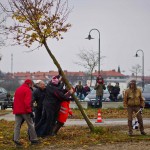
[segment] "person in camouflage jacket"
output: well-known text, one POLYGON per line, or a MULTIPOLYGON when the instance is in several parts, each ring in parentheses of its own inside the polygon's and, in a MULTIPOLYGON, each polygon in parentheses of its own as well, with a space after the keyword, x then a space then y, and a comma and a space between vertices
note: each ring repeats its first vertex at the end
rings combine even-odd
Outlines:
POLYGON ((103 79, 99 78, 101 79, 97 78, 96 83, 94 88, 96 91, 96 96, 95 107, 96 109, 98 100, 99 102, 99 106, 98 107, 101 108, 102 108, 102 104, 103 92, 106 88, 104 83, 103 79))
POLYGON ((128 114, 128 123, 129 131, 129 135, 132 135, 133 133, 132 128, 133 130, 132 124, 133 116, 133 112, 135 112, 136 113, 137 113, 138 124, 139 122, 140 131, 142 135, 146 135, 145 131, 144 133, 143 121, 141 113, 138 113, 137 112, 141 109, 139 108, 144 108, 144 104, 145 105, 141 90, 136 86, 136 82, 135 80, 131 80, 129 84, 129 88, 125 91, 123 105, 124 103, 124 107, 127 108, 128 114))

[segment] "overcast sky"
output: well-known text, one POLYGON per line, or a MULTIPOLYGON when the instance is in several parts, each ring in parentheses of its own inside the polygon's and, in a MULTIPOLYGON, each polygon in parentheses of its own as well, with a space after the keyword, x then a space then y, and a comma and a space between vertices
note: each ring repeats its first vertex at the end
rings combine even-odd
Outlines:
MULTIPOLYGON (((138 64, 142 65, 142 54, 143 53, 139 52, 140 58, 133 57, 138 49, 142 49, 144 51, 145 61, 145 74, 150 76, 150 64, 149 60, 150 54, 150 0, 70 0, 70 6, 73 7, 73 10, 69 16, 68 21, 73 25, 68 32, 64 34, 64 39, 60 41, 52 40, 49 41, 49 46, 61 65, 63 70, 74 71, 83 71, 87 70, 83 68, 74 63, 78 60, 77 54, 84 49, 89 50, 93 50, 98 52, 98 31, 92 31, 90 35, 96 39, 90 40, 85 39, 88 35, 89 31, 94 28, 98 29, 100 32, 100 42, 101 56, 106 56, 101 62, 101 70, 108 70, 117 69, 119 65, 121 69, 125 71, 124 74, 131 74, 130 70, 134 65, 138 64)), ((4 47, 0 49, 0 53, 4 56, 3 57, 0 63, 0 70, 7 72, 11 72, 11 54, 13 54, 13 72, 30 71, 32 72, 37 71, 43 71, 58 70, 55 66, 44 48, 29 53, 23 52, 30 50, 25 47, 20 47, 16 46, 14 47, 4 47)), ((98 67, 94 68, 97 69, 98 67)))

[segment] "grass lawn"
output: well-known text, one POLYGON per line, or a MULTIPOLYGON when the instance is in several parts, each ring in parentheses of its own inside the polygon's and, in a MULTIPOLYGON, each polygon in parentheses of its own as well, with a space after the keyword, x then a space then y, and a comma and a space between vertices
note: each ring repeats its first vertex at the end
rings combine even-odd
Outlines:
MULTIPOLYGON (((137 142, 143 140, 141 141, 146 141, 150 140, 150 125, 145 127, 146 131, 149 134, 146 136, 141 136, 138 130, 138 132, 134 130, 135 134, 135 136, 131 137, 127 136, 128 128, 129 127, 125 126, 95 127, 95 133, 90 132, 88 127, 82 126, 64 126, 60 131, 57 136, 53 137, 49 137, 44 139, 40 139, 41 143, 40 144, 35 146, 31 146, 29 142, 27 132, 27 128, 26 124, 23 124, 21 131, 21 135, 20 139, 23 144, 23 149, 38 150, 47 150, 46 146, 52 149, 56 149, 59 148, 63 150, 63 148, 77 148, 81 147, 86 149, 87 148, 91 146, 99 144, 112 143, 129 142, 133 141, 137 142)), ((0 120, 0 150, 15 150, 16 148, 12 140, 13 135, 14 123, 13 121, 11 122, 3 120, 0 120)), ((127 112, 125 109, 119 108, 121 109, 103 109, 101 110, 102 114, 102 118, 106 119, 107 118, 127 118, 127 112)), ((84 110, 89 117, 89 118, 94 119, 92 118, 97 118, 97 113, 98 109, 94 109, 90 108, 84 110)), ((73 118, 80 119, 82 118, 80 111, 78 109, 74 109, 73 112, 74 114, 73 118)), ((150 109, 144 109, 143 113, 143 117, 145 118, 149 118, 150 114, 150 109)), ((11 110, 1 110, 0 113, 1 114, 11 113, 11 110)))
POLYGON ((12 112, 12 110, 0 110, 0 116, 8 114, 12 112))
MULTIPOLYGON (((64 126, 59 132, 57 136, 53 137, 49 137, 42 139, 40 139, 41 143, 38 145, 31 146, 28 140, 27 131, 27 127, 25 123, 22 127, 21 132, 21 141, 23 144, 23 148, 21 149, 28 149, 32 150, 36 149, 39 150, 43 150, 48 147, 51 148, 55 149, 59 148, 63 149, 64 148, 72 148, 87 147, 99 144, 125 142, 133 141, 137 141, 137 142, 142 140, 146 141, 150 140, 150 134, 146 136, 140 136, 138 131, 135 136, 131 137, 130 138, 127 134, 127 130, 128 130, 127 126, 100 127, 96 127, 95 129, 95 133, 90 132, 88 127, 78 126, 64 126)), ((9 122, 1 119, 0 124, 0 149, 9 150, 15 150, 16 148, 12 140, 13 134, 14 122, 9 122)), ((150 126, 146 126, 147 130, 150 131, 150 126)))
MULTIPOLYGON (((108 109, 103 109, 101 110, 101 114, 103 119, 120 118, 127 118, 127 110, 122 108, 115 108, 117 109, 112 108, 112 109, 110 108, 108 109)), ((90 108, 88 109, 86 109, 84 110, 86 114, 87 114, 90 119, 98 118, 97 117, 97 115, 98 109, 90 108)), ((81 119, 83 118, 79 110, 77 109, 73 109, 73 118, 76 119, 81 119)), ((150 116, 150 109, 144 109, 143 112, 143 118, 149 118, 150 116)))

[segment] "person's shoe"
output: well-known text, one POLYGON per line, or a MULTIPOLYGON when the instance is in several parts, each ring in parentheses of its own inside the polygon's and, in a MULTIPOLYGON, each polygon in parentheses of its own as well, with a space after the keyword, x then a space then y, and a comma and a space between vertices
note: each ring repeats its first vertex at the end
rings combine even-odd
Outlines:
POLYGON ((141 132, 141 135, 148 135, 144 132, 145 131, 141 132))
POLYGON ((50 134, 48 135, 52 136, 56 136, 58 134, 53 132, 50 134))
POLYGON ((21 145, 23 144, 18 141, 14 141, 15 145, 18 146, 23 146, 21 145))
POLYGON ((134 134, 131 132, 129 132, 128 135, 131 136, 134 134))
POLYGON ((32 140, 31 143, 33 145, 39 144, 40 143, 39 140, 32 140))

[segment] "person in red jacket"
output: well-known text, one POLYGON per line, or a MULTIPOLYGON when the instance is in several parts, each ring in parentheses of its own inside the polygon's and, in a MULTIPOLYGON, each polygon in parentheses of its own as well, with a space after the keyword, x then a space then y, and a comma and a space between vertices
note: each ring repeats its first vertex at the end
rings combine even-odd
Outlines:
POLYGON ((38 142, 37 136, 35 130, 33 121, 31 117, 32 109, 31 102, 32 104, 32 93, 31 88, 33 87, 33 83, 32 80, 28 79, 15 91, 14 99, 13 112, 14 115, 15 113, 15 122, 14 135, 13 139, 14 143, 18 146, 20 146, 22 145, 19 140, 20 136, 20 129, 23 122, 26 121, 26 122, 28 126, 29 135, 31 143, 32 144, 37 144, 38 142))

